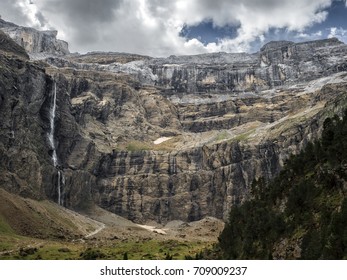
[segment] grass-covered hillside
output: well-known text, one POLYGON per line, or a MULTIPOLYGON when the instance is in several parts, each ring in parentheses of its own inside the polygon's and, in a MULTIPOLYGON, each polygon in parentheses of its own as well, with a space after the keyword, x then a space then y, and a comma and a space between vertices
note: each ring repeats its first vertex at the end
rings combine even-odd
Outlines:
POLYGON ((321 140, 314 143, 309 143, 303 152, 290 158, 281 173, 275 179, 268 183, 261 179, 254 181, 252 188, 252 199, 240 206, 232 208, 228 222, 220 237, 220 247, 224 258, 233 259, 347 259, 347 120, 347 110, 342 120, 337 116, 325 120, 321 140))

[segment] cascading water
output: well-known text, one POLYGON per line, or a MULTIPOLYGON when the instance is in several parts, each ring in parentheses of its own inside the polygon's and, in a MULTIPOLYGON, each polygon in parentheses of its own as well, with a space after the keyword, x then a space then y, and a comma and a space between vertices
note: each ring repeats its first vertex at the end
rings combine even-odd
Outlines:
POLYGON ((52 106, 50 110, 50 131, 48 135, 49 142, 52 149, 53 150, 52 157, 54 167, 58 166, 57 165, 57 157, 55 144, 54 139, 55 124, 56 106, 56 83, 54 83, 53 102, 52 106))
POLYGON ((60 185, 61 177, 61 172, 62 171, 58 170, 58 178, 57 183, 58 199, 58 204, 61 205, 61 183, 60 185))
POLYGON ((57 168, 58 170, 57 173, 57 185, 58 201, 57 201, 59 205, 63 205, 64 201, 63 200, 63 188, 65 183, 65 179, 64 175, 62 171, 58 169, 58 158, 57 156, 56 147, 54 139, 55 125, 56 110, 57 92, 56 83, 54 83, 53 99, 49 114, 50 120, 50 131, 48 135, 49 143, 51 147, 52 151, 52 156, 53 166, 57 168))

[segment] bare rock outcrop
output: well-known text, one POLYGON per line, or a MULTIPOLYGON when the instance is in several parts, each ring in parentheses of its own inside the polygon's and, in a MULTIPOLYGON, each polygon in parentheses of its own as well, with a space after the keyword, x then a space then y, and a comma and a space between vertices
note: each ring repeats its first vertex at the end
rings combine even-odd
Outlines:
POLYGON ((60 56, 69 54, 68 43, 62 40, 57 39, 57 30, 43 31, 39 31, 33 28, 18 26, 0 19, 0 29, 11 37, 17 44, 21 46, 34 58, 43 58, 49 56, 60 56))
POLYGON ((250 186, 254 178, 262 176, 269 179, 278 173, 289 155, 300 151, 307 143, 319 136, 324 118, 342 112, 346 105, 347 77, 346 70, 347 46, 335 39, 296 44, 291 42, 271 42, 254 54, 233 54, 221 53, 179 57, 152 58, 126 54, 96 53, 83 56, 67 55, 67 48, 56 40, 55 33, 34 31, 12 26, 4 27, 19 44, 32 53, 49 54, 43 62, 28 61, 24 56, 9 57, 6 51, 0 53, 0 186, 11 192, 38 199, 47 197, 65 207, 87 211, 94 204, 136 222, 155 221, 162 224, 171 220, 194 221, 209 216, 226 219, 231 205, 241 203, 248 198, 250 186))
POLYGON ((338 60, 346 57, 347 46, 335 38, 330 39, 301 43, 296 43, 284 41, 278 42, 271 42, 265 45, 258 53, 252 54, 233 54, 221 53, 179 57, 170 57, 166 59, 155 59, 148 62, 149 66, 158 77, 157 84, 168 89, 170 94, 177 93, 183 93, 206 92, 210 93, 233 92, 257 92, 275 87, 275 86, 290 85, 308 81, 316 78, 329 75, 337 71, 346 70, 345 63, 345 59, 339 62, 338 60))

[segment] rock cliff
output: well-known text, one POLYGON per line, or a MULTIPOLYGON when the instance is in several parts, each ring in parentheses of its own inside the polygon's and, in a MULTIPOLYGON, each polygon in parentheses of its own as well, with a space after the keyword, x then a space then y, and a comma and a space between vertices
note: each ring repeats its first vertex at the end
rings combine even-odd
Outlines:
MULTIPOLYGON (((10 191, 37 198, 47 197, 69 208, 87 211, 94 202, 103 208, 137 222, 154 221, 162 223, 177 219, 188 221, 198 220, 206 216, 226 219, 231 205, 241 203, 248 198, 250 185, 254 179, 262 176, 268 179, 277 174, 290 154, 299 152, 308 142, 319 136, 325 117, 342 111, 346 103, 347 75, 346 70, 347 46, 335 39, 296 44, 291 42, 271 42, 254 54, 234 54, 220 53, 181 57, 153 58, 127 54, 107 53, 95 53, 80 55, 51 56, 40 61, 28 61, 18 55, 11 57, 5 49, 1 55, 0 106, 1 110, 0 167, 1 177, 0 186, 10 191), (49 142, 48 136, 50 132, 54 141, 49 142), (56 114, 52 118, 53 106, 56 114), (53 153, 57 159, 54 165, 53 153)), ((31 52, 41 52, 36 42, 31 52)))
POLYGON ((346 70, 346 66, 345 61, 338 62, 337 59, 345 56, 346 52, 346 46, 335 38, 331 39, 296 44, 292 42, 271 42, 265 45, 258 53, 252 54, 230 54, 224 53, 199 55, 195 56, 175 57, 173 56, 166 59, 155 59, 148 62, 149 66, 158 77, 157 84, 170 90, 170 93, 179 92, 187 93, 196 92, 257 92, 275 87, 275 86, 292 85, 302 82, 329 75, 337 71, 346 70))
POLYGON ((2 44, 5 40, 13 43, 5 45, 1 44, 0 59, 0 129, 0 170, 1 176, 0 183, 1 187, 23 196, 30 196, 38 199, 44 197, 45 193, 45 185, 52 185, 51 175, 55 172, 50 161, 50 157, 48 153, 45 131, 48 124, 42 116, 44 105, 48 97, 52 84, 52 80, 45 73, 44 69, 36 64, 28 61, 28 55, 23 56, 24 50, 20 47, 10 47, 16 44, 2 33, 0 34, 2 44))
POLYGON ((24 48, 29 54, 35 58, 43 58, 49 56, 58 56, 65 55, 69 54, 68 43, 62 40, 57 39, 57 30, 45 31, 39 31, 33 28, 18 26, 0 19, 0 29, 9 35, 16 43, 24 48))

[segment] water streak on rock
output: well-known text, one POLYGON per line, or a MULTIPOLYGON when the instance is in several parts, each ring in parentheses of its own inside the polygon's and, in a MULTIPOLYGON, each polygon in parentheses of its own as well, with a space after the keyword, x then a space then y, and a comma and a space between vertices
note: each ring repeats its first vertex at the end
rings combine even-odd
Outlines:
MULTIPOLYGON (((56 144, 54 139, 55 127, 55 121, 57 104, 57 92, 56 83, 55 81, 54 86, 52 105, 49 112, 50 122, 50 131, 48 135, 49 142, 52 150, 52 156, 53 166, 57 168, 58 168, 58 159, 56 149, 56 144)), ((57 202, 58 204, 63 206, 64 205, 63 194, 63 189, 65 182, 65 177, 62 171, 58 169, 57 174, 57 188, 58 198, 57 202)))
POLYGON ((54 88, 52 106, 49 113, 50 121, 50 131, 48 135, 49 142, 53 152, 52 153, 52 158, 54 167, 56 167, 58 162, 57 157, 55 144, 54 137, 55 124, 56 106, 56 83, 54 83, 54 88))

